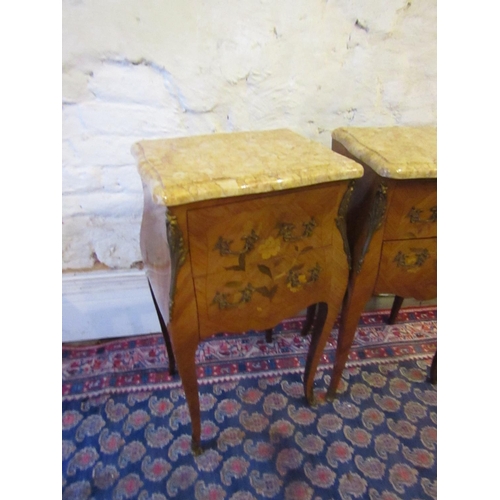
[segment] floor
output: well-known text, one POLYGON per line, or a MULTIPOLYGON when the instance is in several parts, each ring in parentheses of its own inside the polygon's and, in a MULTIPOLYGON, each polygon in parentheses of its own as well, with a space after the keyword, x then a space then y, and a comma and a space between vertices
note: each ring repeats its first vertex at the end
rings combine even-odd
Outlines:
MULTIPOLYGON (((372 297, 368 302, 365 307, 365 311, 382 310, 387 309, 391 309, 394 299, 394 295, 390 295, 381 295, 372 297)), ((404 300, 401 308, 409 307, 430 306, 437 305, 437 299, 433 299, 425 301, 420 301, 410 298, 404 300)))

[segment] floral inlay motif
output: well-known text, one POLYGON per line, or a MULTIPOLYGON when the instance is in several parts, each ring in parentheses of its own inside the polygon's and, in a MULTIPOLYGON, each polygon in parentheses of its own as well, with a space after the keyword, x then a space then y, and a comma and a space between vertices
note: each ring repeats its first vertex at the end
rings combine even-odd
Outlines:
POLYGON ((298 241, 304 238, 311 236, 317 224, 313 217, 307 222, 302 224, 303 228, 304 228, 301 236, 295 236, 294 234, 296 226, 292 223, 280 223, 277 225, 278 231, 278 235, 282 237, 284 242, 298 241))
POLYGON ((429 211, 431 212, 430 216, 426 219, 421 219, 421 214, 425 211, 414 207, 413 206, 407 216, 410 220, 410 223, 414 223, 427 222, 433 223, 437 221, 437 206, 429 207, 429 211))
POLYGON ((250 302, 255 292, 267 298, 271 301, 282 282, 290 292, 297 292, 307 285, 318 281, 322 269, 318 262, 298 263, 298 259, 315 247, 307 246, 301 249, 296 243, 293 247, 282 243, 293 243, 311 237, 318 224, 312 216, 307 222, 302 223, 303 230, 300 235, 296 234, 296 225, 288 222, 279 222, 276 227, 277 233, 264 239, 253 229, 249 230, 240 240, 244 242, 242 249, 238 251, 232 249, 234 240, 229 240, 220 235, 213 248, 223 257, 233 256, 238 258, 238 264, 224 267, 227 271, 247 271, 247 255, 255 249, 264 262, 276 257, 269 265, 262 262, 257 264, 257 270, 268 278, 261 286, 250 282, 245 285, 243 281, 228 281, 224 286, 235 291, 216 291, 212 301, 220 309, 228 309, 250 302), (295 251, 295 256, 290 268, 284 272, 276 272, 276 265, 285 259, 279 253, 286 251, 288 256, 293 252, 292 247, 295 251), (262 242, 256 247, 258 241, 262 242))
POLYGON ((280 250, 281 246, 279 239, 272 236, 270 236, 259 246, 257 250, 264 260, 266 260, 278 254, 280 250))
POLYGON ((424 248, 425 249, 411 249, 412 252, 414 252, 413 255, 407 255, 399 251, 394 260, 398 266, 410 271, 422 266, 429 257, 430 255, 428 250, 424 248))
POLYGON ((290 291, 295 292, 301 289, 303 285, 317 281, 319 279, 319 275, 321 268, 317 262, 316 265, 312 268, 307 271, 308 275, 299 272, 304 266, 304 264, 295 266, 288 272, 286 280, 286 284, 290 291))
POLYGON ((244 243, 242 251, 235 251, 231 250, 231 246, 234 240, 227 240, 222 237, 219 237, 214 247, 214 250, 219 250, 220 255, 223 256, 231 255, 238 256, 238 265, 235 265, 224 268, 227 270, 245 271, 246 267, 246 255, 254 249, 256 242, 260 239, 256 232, 252 228, 251 233, 241 238, 244 243))

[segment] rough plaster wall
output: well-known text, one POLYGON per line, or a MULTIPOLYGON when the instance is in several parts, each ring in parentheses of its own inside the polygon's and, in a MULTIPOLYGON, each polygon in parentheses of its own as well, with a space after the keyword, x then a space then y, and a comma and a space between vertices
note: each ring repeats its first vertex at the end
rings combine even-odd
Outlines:
POLYGON ((140 139, 286 127, 330 147, 330 131, 339 126, 366 126, 436 123, 436 0, 187 0, 179 1, 149 0, 63 0, 63 269, 85 269, 100 263, 113 268, 128 268, 140 260, 139 233, 142 208, 142 188, 130 150, 132 143, 140 139))

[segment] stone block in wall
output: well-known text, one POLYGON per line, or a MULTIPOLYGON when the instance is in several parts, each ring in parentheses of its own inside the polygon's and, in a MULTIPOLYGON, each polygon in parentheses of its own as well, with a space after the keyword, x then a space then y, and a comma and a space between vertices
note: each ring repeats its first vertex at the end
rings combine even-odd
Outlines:
POLYGON ((104 61, 93 70, 93 74, 88 83, 88 89, 99 101, 138 104, 156 106, 175 107, 176 103, 167 89, 161 72, 146 64, 135 64, 125 61, 104 61))
MULTIPOLYGON (((108 166, 112 165, 116 166, 133 164, 134 160, 130 152, 132 145, 143 138, 142 136, 96 135, 90 136, 82 133, 82 135, 73 137, 69 142, 71 147, 75 152, 84 164, 96 166, 108 166)), ((65 160, 63 156, 63 164, 65 160)))
POLYGON ((92 238, 94 251, 97 261, 111 268, 129 268, 137 262, 142 261, 139 239, 140 234, 141 214, 137 214, 133 216, 100 219, 94 226, 92 232, 92 238))
POLYGON ((66 163, 65 167, 62 171, 62 191, 63 197, 71 194, 75 194, 79 193, 83 196, 89 192, 103 190, 102 171, 103 167, 89 166, 76 166, 66 163))
POLYGON ((96 101, 90 101, 79 105, 79 114, 82 126, 89 134, 113 135, 117 136, 138 135, 145 137, 176 134, 180 125, 179 109, 174 105, 169 107, 161 106, 147 106, 129 103, 115 103, 96 101))
POLYGON ((63 103, 75 103, 94 98, 88 87, 89 73, 83 70, 78 68, 71 68, 67 69, 63 69, 62 78, 62 95, 63 103))
POLYGON ((63 218, 62 257, 62 264, 63 270, 78 269, 89 269, 101 264, 111 268, 129 268, 142 259, 140 252, 139 240, 141 217, 140 215, 131 216, 128 214, 124 216, 104 216, 86 215, 63 218))
POLYGON ((91 227, 91 216, 85 216, 75 217, 67 216, 63 216, 62 225, 62 270, 75 269, 88 269, 93 267, 96 262, 93 256, 94 249, 92 243, 89 232, 89 227, 91 227))
POLYGON ((94 191, 84 193, 68 194, 62 197, 62 206, 63 214, 67 217, 72 217, 84 215, 94 214, 95 216, 110 217, 121 215, 139 216, 142 212, 143 196, 142 191, 132 191, 130 190, 125 193, 118 193, 94 191))
POLYGON ((112 166, 78 166, 66 165, 62 173, 62 188, 63 196, 70 194, 79 194, 83 196, 88 193, 93 192, 98 192, 105 196, 109 193, 131 193, 135 196, 142 193, 142 186, 136 165, 112 166))

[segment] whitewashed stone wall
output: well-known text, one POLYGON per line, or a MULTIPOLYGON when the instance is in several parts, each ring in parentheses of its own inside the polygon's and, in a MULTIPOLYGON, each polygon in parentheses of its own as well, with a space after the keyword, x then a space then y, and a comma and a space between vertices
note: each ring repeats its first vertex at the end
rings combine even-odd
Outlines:
POLYGON ((368 126, 432 124, 436 123, 436 0, 120 0, 63 0, 63 270, 91 268, 100 263, 112 268, 128 269, 140 260, 139 233, 142 208, 142 188, 130 150, 132 143, 140 139, 286 127, 330 147, 330 131, 339 126, 368 126))

